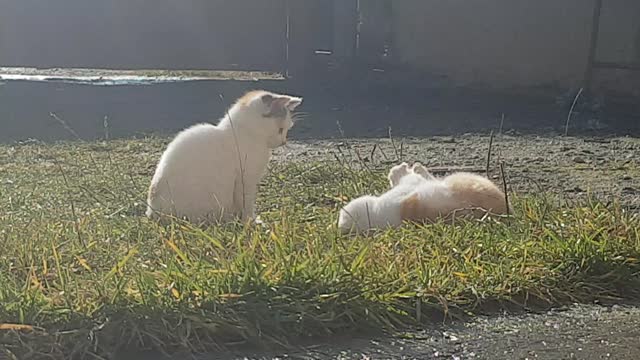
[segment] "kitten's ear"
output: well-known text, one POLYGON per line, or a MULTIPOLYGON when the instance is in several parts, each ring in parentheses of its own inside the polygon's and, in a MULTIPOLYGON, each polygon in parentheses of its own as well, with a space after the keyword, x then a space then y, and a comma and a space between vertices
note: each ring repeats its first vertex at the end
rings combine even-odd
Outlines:
POLYGON ((270 94, 266 94, 261 97, 262 102, 269 110, 263 115, 267 117, 280 116, 285 116, 285 107, 289 99, 288 97, 276 96, 270 94))
POLYGON ((270 109, 268 115, 284 116, 286 111, 287 110, 291 112, 295 110, 302 102, 302 98, 295 97, 289 96, 275 96, 271 94, 264 94, 261 98, 262 102, 270 109))
POLYGON ((268 106, 271 106, 275 98, 270 94, 266 94, 262 96, 261 99, 264 104, 268 106))
POLYGON ((303 99, 304 98, 294 97, 289 97, 289 99, 287 103, 286 104, 287 109, 292 112, 293 111, 302 103, 303 99))

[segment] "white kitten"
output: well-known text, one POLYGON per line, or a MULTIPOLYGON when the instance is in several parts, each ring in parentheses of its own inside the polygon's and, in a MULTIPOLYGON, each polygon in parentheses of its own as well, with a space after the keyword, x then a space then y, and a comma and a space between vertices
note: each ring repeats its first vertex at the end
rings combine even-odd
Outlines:
POLYGON ((474 174, 466 173, 456 173, 442 179, 435 178, 425 167, 417 162, 411 169, 405 162, 392 168, 389 173, 388 178, 392 189, 378 197, 368 195, 356 199, 347 204, 340 212, 338 225, 341 233, 356 232, 366 232, 370 230, 388 227, 398 227, 405 221, 425 222, 432 221, 455 214, 455 216, 470 215, 477 217, 483 216, 488 212, 496 214, 506 214, 505 196, 490 180, 474 174))
POLYGON ((338 226, 342 233, 355 232, 366 232, 370 230, 391 227, 399 227, 406 220, 402 210, 406 200, 411 198, 413 194, 420 193, 432 197, 447 193, 446 187, 440 181, 429 181, 421 175, 415 173, 405 162, 392 168, 388 176, 391 188, 379 197, 368 195, 357 198, 348 203, 340 212, 338 226))
POLYGON ((207 124, 198 124, 179 133, 168 146, 159 162, 149 189, 147 215, 154 218, 160 215, 169 215, 188 219, 195 222, 210 221, 231 221, 237 218, 244 220, 255 219, 255 203, 258 185, 268 164, 272 149, 286 144, 288 130, 293 126, 292 111, 303 102, 301 98, 262 91, 253 91, 246 94, 235 103, 217 125, 207 124))

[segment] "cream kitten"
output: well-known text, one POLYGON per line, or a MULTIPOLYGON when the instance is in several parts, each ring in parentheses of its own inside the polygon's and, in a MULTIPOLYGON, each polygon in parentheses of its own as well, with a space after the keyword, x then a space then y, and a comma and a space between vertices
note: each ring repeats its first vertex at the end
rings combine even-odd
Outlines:
POLYGON ((505 196, 490 180, 478 175, 467 173, 456 173, 441 179, 435 178, 421 163, 415 163, 411 169, 405 162, 392 168, 387 177, 392 188, 379 197, 367 195, 356 199, 347 204, 340 212, 338 225, 341 233, 360 232, 388 227, 398 227, 405 221, 425 222, 434 221, 441 217, 470 215, 477 217, 483 216, 488 212, 495 214, 506 214, 505 196))
POLYGON ((169 215, 188 219, 195 222, 210 221, 220 221, 227 222, 239 218, 245 221, 255 219, 255 207, 258 185, 265 171, 273 149, 286 144, 288 131, 293 125, 292 113, 302 102, 302 98, 262 91, 253 91, 246 94, 235 103, 217 125, 207 124, 198 124, 179 133, 168 146, 160 159, 149 189, 147 216, 154 218, 160 215, 169 215))

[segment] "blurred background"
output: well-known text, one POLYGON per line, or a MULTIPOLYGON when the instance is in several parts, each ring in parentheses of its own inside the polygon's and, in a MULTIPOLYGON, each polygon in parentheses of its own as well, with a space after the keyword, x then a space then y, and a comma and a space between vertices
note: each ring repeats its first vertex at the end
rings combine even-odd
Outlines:
POLYGON ((128 0, 95 1, 77 0, 1 0, 0 13, 0 142, 28 139, 55 140, 74 137, 60 122, 60 118, 83 139, 102 138, 107 130, 112 137, 170 133, 196 122, 216 120, 236 97, 248 89, 261 88, 303 95, 309 118, 294 129, 293 138, 386 136, 389 126, 399 135, 436 135, 463 132, 487 132, 499 126, 521 132, 563 131, 572 103, 571 133, 632 134, 640 133, 640 3, 636 0, 446 0, 128 0))

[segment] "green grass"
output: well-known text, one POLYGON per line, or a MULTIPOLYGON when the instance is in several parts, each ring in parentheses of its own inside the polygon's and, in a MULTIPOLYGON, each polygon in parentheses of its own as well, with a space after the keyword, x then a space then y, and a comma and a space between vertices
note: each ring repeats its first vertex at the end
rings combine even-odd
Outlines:
POLYGON ((376 329, 391 329, 432 321, 434 313, 464 314, 507 303, 523 307, 533 304, 552 304, 618 297, 637 298, 640 242, 640 220, 615 204, 607 206, 594 201, 568 207, 549 196, 513 197, 516 215, 509 220, 414 226, 379 233, 369 238, 340 237, 336 230, 336 214, 342 202, 369 191, 382 191, 387 185, 381 164, 363 168, 336 161, 273 164, 260 192, 259 210, 268 227, 256 228, 234 225, 202 229, 178 222, 164 228, 143 218, 145 190, 164 142, 159 140, 100 143, 0 146, 0 323, 29 325, 34 329, 0 330, 0 344, 6 354, 21 358, 49 354, 56 358, 104 356, 129 345, 168 351, 208 351, 240 344, 261 345, 284 345, 302 338, 376 329))

